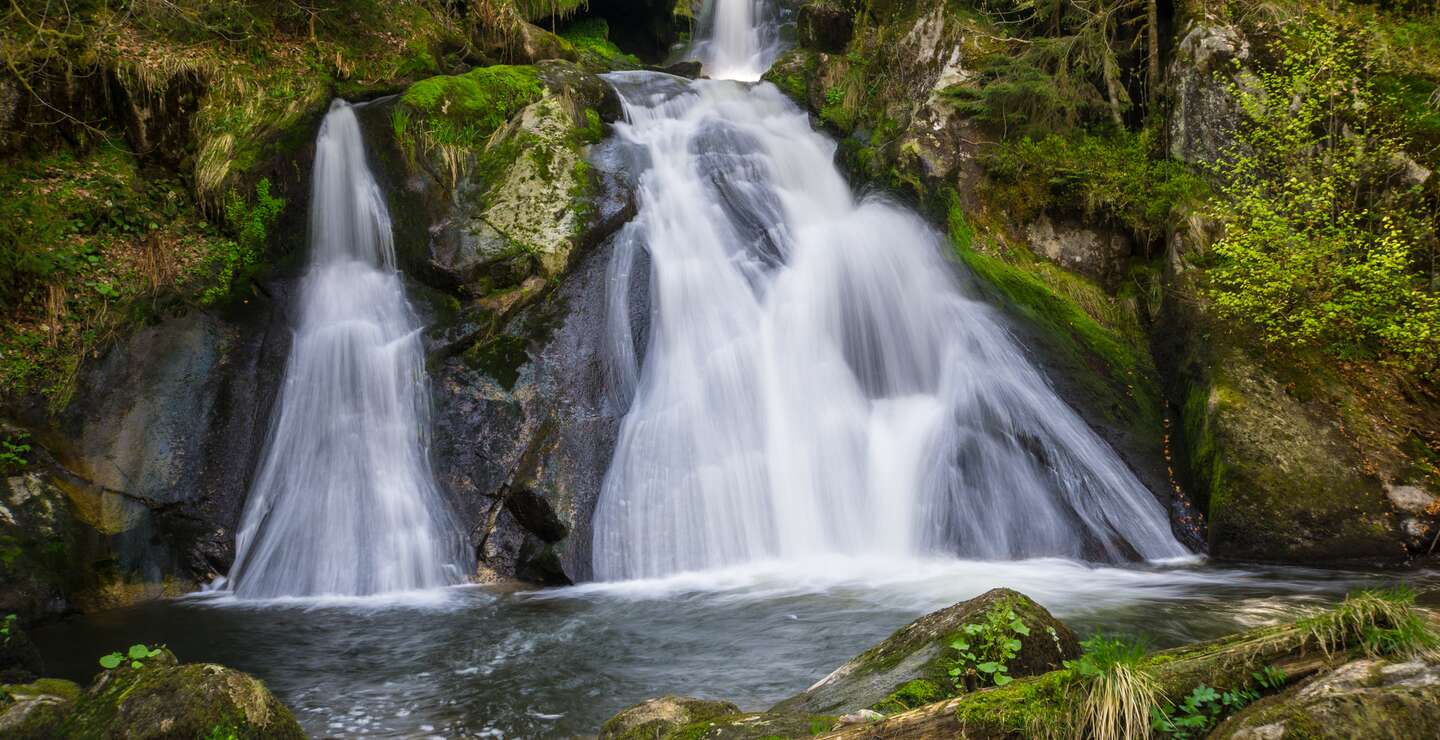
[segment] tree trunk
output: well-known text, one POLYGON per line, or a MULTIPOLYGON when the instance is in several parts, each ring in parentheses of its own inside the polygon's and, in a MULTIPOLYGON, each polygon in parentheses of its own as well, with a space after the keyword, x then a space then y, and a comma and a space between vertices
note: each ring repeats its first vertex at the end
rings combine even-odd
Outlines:
POLYGON ((1161 87, 1160 68, 1158 0, 1147 0, 1147 41, 1148 75, 1146 83, 1148 108, 1147 113, 1153 114, 1156 108, 1161 87))

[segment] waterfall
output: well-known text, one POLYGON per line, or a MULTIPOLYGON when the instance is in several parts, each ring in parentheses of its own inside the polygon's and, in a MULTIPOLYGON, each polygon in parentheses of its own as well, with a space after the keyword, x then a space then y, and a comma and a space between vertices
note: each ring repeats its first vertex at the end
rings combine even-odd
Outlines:
POLYGON ((459 527, 437 488, 428 457, 429 398, 418 322, 406 300, 402 278, 396 268, 389 216, 384 197, 367 166, 362 135, 352 106, 335 100, 317 135, 310 212, 311 261, 299 289, 297 324, 277 408, 237 538, 238 555, 229 579, 237 596, 248 598, 315 595, 364 595, 455 584, 466 577, 468 558, 459 527))
MULTIPOLYGON (((594 518, 594 568, 601 580, 652 577, 761 560, 841 553, 904 557, 943 554, 992 559, 1050 556, 1092 560, 1155 559, 1187 554, 1171 532, 1166 512, 1110 448, 1059 398, 1006 331, 992 308, 974 297, 942 254, 944 240, 918 216, 879 197, 856 199, 834 164, 835 144, 810 129, 808 116, 771 85, 707 79, 688 83, 652 72, 610 74, 626 105, 627 119, 616 131, 648 167, 638 180, 638 215, 618 240, 610 290, 630 291, 636 249, 648 252, 651 323, 643 361, 637 369, 624 300, 610 299, 610 378, 634 385, 616 391, 631 401, 594 518)), ((732 23, 767 17, 751 0, 717 0, 712 35, 695 48, 710 75, 754 79, 762 72, 745 60, 764 59, 755 29, 741 34, 732 23)))
POLYGON ((713 78, 757 82, 782 51, 778 30, 778 6, 767 0, 719 0, 707 3, 697 30, 698 41, 692 50, 692 55, 703 63, 706 74, 713 78))

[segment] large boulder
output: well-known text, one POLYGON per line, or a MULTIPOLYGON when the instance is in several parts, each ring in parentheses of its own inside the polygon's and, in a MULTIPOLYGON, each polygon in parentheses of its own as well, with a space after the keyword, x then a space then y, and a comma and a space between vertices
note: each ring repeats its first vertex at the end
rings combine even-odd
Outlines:
POLYGON ((1209 737, 1221 740, 1280 740, 1290 738, 1356 738, 1405 740, 1409 738, 1440 737, 1440 664, 1419 660, 1396 662, 1379 659, 1364 659, 1348 663, 1275 696, 1251 705, 1219 726, 1209 737))
POLYGON ((1157 358, 1169 377, 1169 393, 1179 414, 1172 445, 1178 478, 1207 521, 1210 555, 1224 559, 1302 563, 1402 562, 1426 551, 1437 526, 1430 508, 1437 495, 1423 471, 1426 443, 1413 429, 1426 429, 1438 410, 1425 392, 1396 391, 1414 382, 1376 369, 1362 377, 1336 372, 1329 360, 1273 358, 1249 341, 1245 332, 1218 317, 1206 297, 1202 269, 1194 267, 1215 235, 1213 226, 1198 220, 1170 238, 1167 296, 1155 334, 1157 358))
POLYGON ((1016 656, 1005 665, 1011 678, 1036 675, 1061 668, 1063 661, 1080 656, 1078 637, 1043 607, 1016 591, 1000 588, 927 615, 911 623, 832 672, 804 692, 778 703, 771 712, 799 714, 841 714, 874 707, 890 711, 908 708, 954 695, 957 691, 948 671, 957 654, 950 642, 966 636, 966 625, 984 625, 993 615, 1011 612, 1029 629, 1016 656))
POLYGON ((76 700, 73 709, 57 728, 57 736, 128 738, 262 738, 278 740, 306 737, 290 711, 274 697, 260 681, 244 673, 215 664, 179 664, 168 650, 144 661, 139 669, 127 664, 102 672, 90 687, 76 700))
POLYGON ((256 678, 216 664, 179 664, 173 654, 162 649, 135 665, 127 658, 118 667, 101 671, 85 691, 67 681, 44 679, 28 685, 0 686, 0 737, 19 738, 81 737, 90 738, 172 738, 176 740, 198 738, 260 738, 279 740, 306 737, 293 716, 256 678))

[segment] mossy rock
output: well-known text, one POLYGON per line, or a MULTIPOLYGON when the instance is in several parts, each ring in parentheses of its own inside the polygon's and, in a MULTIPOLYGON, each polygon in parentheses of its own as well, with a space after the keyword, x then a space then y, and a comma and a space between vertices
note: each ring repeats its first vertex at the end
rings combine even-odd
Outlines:
POLYGON ((144 738, 257 738, 278 739, 306 737, 290 711, 258 680, 242 672, 214 664, 178 664, 172 653, 163 650, 160 655, 145 660, 138 670, 127 663, 118 668, 104 671, 75 703, 73 711, 57 727, 54 736, 71 737, 144 738))
POLYGON ((1079 656, 1079 642, 1073 631, 1034 601, 1016 591, 1000 588, 919 618, 845 664, 804 692, 779 703, 771 711, 800 714, 839 714, 873 707, 882 711, 897 711, 954 695, 956 689, 947 669, 957 655, 950 642, 962 634, 966 625, 984 623, 993 610, 1011 610, 1029 630, 1016 657, 1006 664, 1010 677, 1032 676, 1061 668, 1064 660, 1079 656))
POLYGON ((733 703, 676 696, 672 695, 651 699, 622 710, 604 724, 600 733, 601 740, 651 740, 672 735, 678 729, 694 724, 740 714, 740 709, 733 703))
POLYGON ((1410 738, 1440 737, 1440 664, 1418 660, 1398 663, 1381 660, 1359 660, 1347 664, 1275 696, 1250 705, 1217 728, 1209 737, 1221 740, 1258 740, 1354 738, 1405 740, 1410 738))
POLYGON ((39 740, 55 737, 55 731, 72 710, 74 701, 81 695, 81 688, 72 682, 58 679, 41 679, 29 684, 0 686, 0 737, 16 740, 39 740))

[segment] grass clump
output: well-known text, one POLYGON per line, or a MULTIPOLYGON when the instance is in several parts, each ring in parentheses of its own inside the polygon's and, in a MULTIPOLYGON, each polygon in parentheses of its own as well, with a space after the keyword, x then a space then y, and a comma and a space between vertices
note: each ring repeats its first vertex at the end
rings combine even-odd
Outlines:
POLYGON ((1440 658, 1440 638, 1422 613, 1415 609, 1415 593, 1406 586, 1384 591, 1366 590, 1352 594, 1336 608, 1300 621, 1297 626, 1307 642, 1317 647, 1327 655, 1352 651, 1368 657, 1440 658))
POLYGON ((1076 737, 1091 737, 1097 740, 1119 740, 1124 738, 1143 737, 1148 733, 1152 711, 1159 703, 1159 687, 1155 680, 1139 665, 1146 651, 1139 643, 1097 635, 1082 642, 1083 654, 1079 659, 1064 662, 1069 681, 1066 691, 1074 713, 1072 725, 1076 737))

